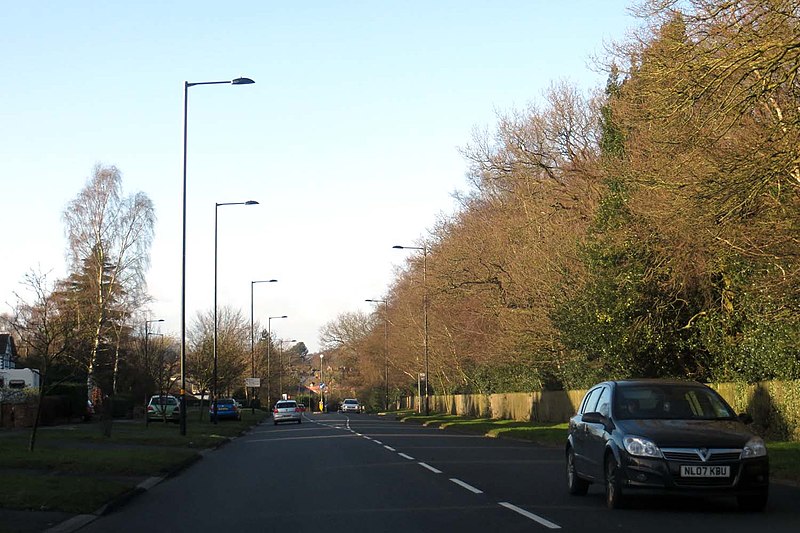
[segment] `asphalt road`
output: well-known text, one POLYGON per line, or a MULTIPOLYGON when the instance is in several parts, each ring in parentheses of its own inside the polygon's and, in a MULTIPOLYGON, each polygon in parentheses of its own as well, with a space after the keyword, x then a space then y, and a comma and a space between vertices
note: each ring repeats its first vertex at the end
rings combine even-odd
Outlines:
POLYGON ((800 488, 778 485, 771 487, 770 503, 764 513, 740 513, 733 499, 635 498, 628 509, 613 512, 605 509, 602 488, 593 486, 586 497, 569 496, 565 489, 563 451, 522 442, 453 433, 370 415, 309 414, 302 424, 262 424, 248 434, 211 453, 183 473, 152 488, 117 511, 82 528, 80 532, 290 532, 475 532, 500 531, 504 533, 554 530, 581 531, 715 532, 800 531, 800 488))

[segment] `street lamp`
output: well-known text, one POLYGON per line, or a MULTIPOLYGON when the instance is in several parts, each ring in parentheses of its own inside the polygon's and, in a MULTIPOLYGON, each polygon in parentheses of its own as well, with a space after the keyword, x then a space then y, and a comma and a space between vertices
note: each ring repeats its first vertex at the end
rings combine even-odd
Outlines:
POLYGON ((267 351, 267 387, 268 391, 267 398, 268 404, 272 405, 271 404, 271 370, 270 366, 271 338, 271 319, 284 319, 289 317, 286 314, 281 316, 272 316, 268 317, 268 328, 267 351))
POLYGON ((282 349, 284 343, 290 343, 297 342, 295 338, 290 340, 280 340, 279 343, 279 397, 283 398, 282 387, 283 365, 282 357, 283 351, 283 347, 282 349))
POLYGON ((212 399, 213 405, 213 423, 216 424, 218 411, 217 402, 217 363, 218 359, 217 352, 217 331, 218 327, 217 312, 217 293, 218 237, 218 208, 221 206, 244 205, 258 205, 258 201, 249 200, 244 202, 235 202, 215 203, 214 245, 214 294, 213 317, 213 376, 212 399))
POLYGON ((187 220, 186 216, 187 194, 187 149, 188 127, 188 89, 193 86, 200 85, 226 84, 237 85, 243 85, 256 83, 251 79, 247 78, 238 78, 228 81, 204 82, 184 82, 184 117, 183 140, 183 168, 182 211, 182 266, 181 281, 182 285, 181 294, 181 336, 180 359, 180 434, 186 436, 186 400, 185 396, 186 382, 186 352, 185 348, 186 340, 186 236, 187 220))
MULTIPOLYGON (((144 358, 145 368, 145 374, 148 380, 150 379, 149 370, 149 358, 148 349, 149 337, 152 333, 148 330, 149 324, 153 323, 164 322, 164 319, 155 319, 153 320, 145 320, 144 324, 145 328, 144 358)), ((145 390, 145 416, 146 426, 148 426, 149 420, 147 416, 147 393, 145 390)))
POLYGON ((388 301, 385 299, 366 299, 365 302, 376 303, 384 303, 384 356, 385 378, 385 408, 388 412, 389 406, 389 380, 388 357, 388 301))
MULTIPOLYGON (((251 281, 251 354, 251 378, 255 378, 255 369, 254 346, 254 307, 253 288, 255 284, 262 283, 273 283, 279 281, 276 279, 271 279, 269 280, 265 280, 251 281)), ((254 399, 256 392, 256 388, 253 387, 251 398, 251 413, 254 413, 255 405, 254 399)))
POLYGON ((323 369, 324 365, 323 364, 324 354, 320 354, 320 378, 319 382, 320 394, 320 413, 324 413, 324 405, 325 407, 324 398, 324 392, 323 387, 324 383, 323 378, 323 369))
POLYGON ((423 303, 424 325, 424 350, 425 372, 425 395, 424 404, 426 417, 429 413, 429 389, 428 385, 429 375, 428 346, 428 301, 426 277, 427 277, 427 259, 428 249, 426 245, 418 247, 395 245, 393 249, 403 249, 418 250, 423 252, 423 303))

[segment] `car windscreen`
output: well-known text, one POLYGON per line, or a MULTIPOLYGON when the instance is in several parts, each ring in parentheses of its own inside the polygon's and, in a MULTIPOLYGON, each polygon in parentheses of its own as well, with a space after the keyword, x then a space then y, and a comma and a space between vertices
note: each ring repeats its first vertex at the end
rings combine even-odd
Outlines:
POLYGON ((346 400, 345 399, 344 404, 358 404, 358 401, 356 400, 346 400))
POLYGON ((614 402, 614 415, 620 419, 691 419, 704 420, 727 419, 735 418, 735 414, 719 395, 709 388, 690 385, 676 384, 636 384, 617 386, 614 402))

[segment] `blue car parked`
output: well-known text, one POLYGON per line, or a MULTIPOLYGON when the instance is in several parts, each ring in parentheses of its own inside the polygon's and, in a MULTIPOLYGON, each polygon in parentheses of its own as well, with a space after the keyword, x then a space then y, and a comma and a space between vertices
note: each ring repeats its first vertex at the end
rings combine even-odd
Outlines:
MULTIPOLYGON (((217 412, 217 419, 220 420, 226 419, 241 420, 241 414, 238 403, 234 399, 228 398, 223 399, 216 400, 217 412)), ((211 403, 209 410, 210 419, 214 414, 214 403, 211 403)))

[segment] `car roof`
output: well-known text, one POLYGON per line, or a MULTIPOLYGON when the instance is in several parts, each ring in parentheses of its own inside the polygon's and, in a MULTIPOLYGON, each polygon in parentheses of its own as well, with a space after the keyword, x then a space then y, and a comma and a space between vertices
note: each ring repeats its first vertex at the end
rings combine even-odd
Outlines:
POLYGON ((691 386, 706 387, 706 385, 697 381, 666 378, 640 378, 638 379, 634 379, 614 380, 609 382, 614 384, 623 386, 636 385, 672 385, 691 386))

